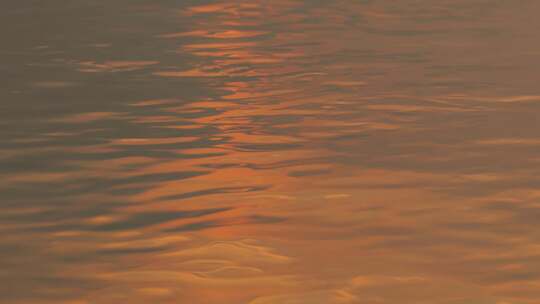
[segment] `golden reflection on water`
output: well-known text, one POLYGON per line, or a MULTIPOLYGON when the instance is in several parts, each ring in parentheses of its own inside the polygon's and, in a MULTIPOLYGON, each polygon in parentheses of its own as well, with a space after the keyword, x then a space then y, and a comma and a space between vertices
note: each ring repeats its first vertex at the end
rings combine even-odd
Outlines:
MULTIPOLYGON (((540 96, 533 78, 539 68, 530 62, 539 51, 534 28, 521 22, 539 6, 532 2, 440 1, 437 5, 423 0, 407 5, 385 1, 331 2, 278 0, 214 2, 172 9, 166 6, 130 6, 130 12, 158 20, 167 9, 167 18, 182 20, 180 31, 167 24, 152 32, 137 58, 107 58, 107 51, 78 60, 67 58, 52 61, 81 74, 71 87, 61 80, 34 81, 34 90, 68 90, 87 85, 73 96, 92 99, 87 103, 73 99, 61 107, 53 101, 67 97, 46 91, 54 108, 28 128, 6 139, 8 147, 0 156, 8 171, 0 176, 7 201, 2 207, 2 280, 8 284, 0 289, 6 303, 243 303, 247 304, 338 303, 475 303, 498 304, 540 303, 540 246, 536 227, 539 214, 537 107, 540 96), (509 40, 527 49, 507 45, 509 40)), ((120 27, 119 36, 138 37, 135 24, 133 31, 120 27)), ((94 41, 91 45, 102 45, 125 52, 113 42, 94 41)))

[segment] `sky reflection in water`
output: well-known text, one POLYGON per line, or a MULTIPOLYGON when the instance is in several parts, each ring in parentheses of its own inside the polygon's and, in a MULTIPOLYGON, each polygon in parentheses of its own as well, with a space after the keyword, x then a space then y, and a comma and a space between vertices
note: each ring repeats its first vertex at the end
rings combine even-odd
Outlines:
POLYGON ((0 303, 198 303, 295 304, 388 303, 501 304, 540 303, 539 190, 539 92, 537 82, 540 49, 536 1, 388 1, 137 1, 118 0, 98 3, 63 1, 7 1, 2 12, 4 89, 1 93, 0 164, 0 303))

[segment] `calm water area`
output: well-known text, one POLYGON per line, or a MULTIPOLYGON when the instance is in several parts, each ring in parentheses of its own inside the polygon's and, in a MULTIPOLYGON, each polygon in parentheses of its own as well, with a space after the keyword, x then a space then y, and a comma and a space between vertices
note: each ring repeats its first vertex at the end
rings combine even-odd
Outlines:
POLYGON ((197 1, 193 0, 1 0, 0 9, 0 304, 535 304, 540 302, 540 3, 536 0, 266 0, 197 1))

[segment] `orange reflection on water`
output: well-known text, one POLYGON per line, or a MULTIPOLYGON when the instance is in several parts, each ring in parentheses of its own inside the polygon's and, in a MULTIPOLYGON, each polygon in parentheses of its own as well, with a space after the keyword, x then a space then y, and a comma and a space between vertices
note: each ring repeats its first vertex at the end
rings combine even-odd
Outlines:
MULTIPOLYGON (((142 303, 343 304, 348 303, 535 304, 540 297, 540 252, 536 230, 540 197, 538 176, 537 93, 527 83, 515 85, 512 69, 504 69, 486 46, 498 46, 520 27, 499 28, 501 19, 511 24, 526 10, 502 3, 506 11, 478 1, 443 1, 437 4, 421 1, 408 5, 387 2, 312 2, 281 0, 269 2, 234 1, 185 7, 174 17, 182 20, 182 28, 145 32, 151 38, 141 53, 153 58, 142 60, 80 60, 74 70, 105 76, 113 96, 130 101, 100 103, 102 83, 86 92, 91 98, 80 102, 86 109, 46 118, 48 129, 9 142, 13 145, 34 144, 16 151, 30 160, 15 159, 21 168, 32 165, 34 152, 47 153, 49 162, 38 169, 0 175, 10 202, 2 211, 6 221, 0 227, 6 234, 6 251, 28 244, 16 254, 6 254, 7 274, 15 274, 16 287, 26 281, 43 299, 31 303, 142 303), (461 51, 462 46, 474 55, 450 56, 448 50, 461 51), (156 45, 169 47, 166 52, 152 53, 156 45), (113 85, 125 77, 131 85, 113 85), (499 67, 509 74, 496 76, 499 67)), ((17 153, 1 153, 1 157, 13 160, 17 153)), ((44 91, 56 86, 32 86, 44 91)))

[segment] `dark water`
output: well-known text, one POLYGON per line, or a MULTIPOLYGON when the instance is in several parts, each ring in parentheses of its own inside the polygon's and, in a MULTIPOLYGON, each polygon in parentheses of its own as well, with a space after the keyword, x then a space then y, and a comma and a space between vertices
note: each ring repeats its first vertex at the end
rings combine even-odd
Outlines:
POLYGON ((533 0, 499 1, 489 0, 209 1, 137 0, 73 1, 4 0, 0 5, 2 89, 0 93, 0 303, 115 304, 119 303, 262 304, 307 304, 384 303, 505 304, 540 303, 540 33, 540 2, 533 0))

